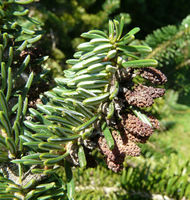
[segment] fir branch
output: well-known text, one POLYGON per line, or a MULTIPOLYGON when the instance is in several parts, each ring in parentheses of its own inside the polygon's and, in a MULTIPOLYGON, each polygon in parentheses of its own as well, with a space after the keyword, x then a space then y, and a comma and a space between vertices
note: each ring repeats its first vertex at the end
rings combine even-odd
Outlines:
MULTIPOLYGON (((36 55, 32 52, 25 50, 41 39, 42 35, 23 26, 15 24, 11 18, 5 18, 5 25, 2 25, 4 31, 3 38, 2 51, 8 49, 9 59, 5 62, 9 69, 17 62, 13 49, 15 48, 22 60, 21 65, 17 68, 16 73, 6 76, 4 64, 2 62, 3 86, 0 98, 1 108, 0 116, 2 132, 0 143, 8 149, 7 163, 12 162, 14 167, 18 165, 19 172, 15 176, 10 176, 14 171, 9 163, 7 168, 2 166, 2 172, 6 168, 8 179, 3 179, 6 190, 0 197, 27 199, 62 199, 66 193, 69 200, 74 198, 74 183, 73 166, 84 168, 89 164, 89 158, 93 149, 98 148, 104 156, 109 168, 116 172, 120 171, 123 167, 123 162, 126 155, 135 156, 140 156, 140 148, 136 143, 144 143, 158 126, 158 120, 144 112, 143 108, 151 106, 155 99, 164 95, 164 89, 149 87, 141 84, 141 81, 134 81, 134 76, 139 75, 153 83, 162 84, 166 82, 166 77, 158 70, 151 68, 157 65, 157 61, 153 59, 141 59, 141 53, 152 52, 148 46, 130 44, 139 30, 138 26, 127 33, 123 33, 125 17, 121 17, 120 21, 114 20, 109 22, 109 35, 101 30, 92 30, 81 35, 85 38, 90 40, 79 45, 73 59, 66 61, 72 66, 64 72, 64 77, 55 78, 57 86, 40 98, 40 103, 36 104, 37 110, 30 108, 27 114, 28 95, 35 77, 38 81, 40 77, 34 76, 35 72, 31 72, 29 76, 23 74, 29 65, 43 62, 46 58, 38 59, 35 63, 36 55), (65 183, 55 172, 64 165, 66 179, 65 183), (8 111, 8 101, 17 96, 13 107, 8 111), (9 76, 9 84, 13 77, 13 85, 5 86, 5 80, 9 76), (25 84, 16 85, 22 76, 25 84), (10 47, 9 37, 12 37, 14 48, 10 47), (16 118, 11 118, 9 113, 16 115, 16 118), (2 93, 7 89, 7 97, 2 93), (30 178, 24 179, 25 175, 30 178), (20 180, 19 184, 14 182, 20 180), (13 188, 10 182, 14 184, 13 188)), ((25 1, 16 1, 9 4, 11 13, 18 17, 17 21, 22 22, 29 17, 19 19, 23 15, 27 15, 28 11, 23 11, 21 6, 11 7, 16 4, 27 4, 32 1, 25 1)), ((7 54, 2 54, 3 61, 7 54)), ((29 21, 34 23, 34 19, 29 21)), ((2 176, 7 175, 3 172, 2 176)))
MULTIPOLYGON (((40 153, 36 158, 28 159, 26 154, 20 159, 13 161, 16 163, 22 163, 25 165, 32 165, 37 164, 40 170, 44 165, 49 168, 44 173, 51 171, 55 165, 60 166, 65 166, 67 179, 67 195, 70 200, 74 195, 74 185, 71 165, 80 165, 81 168, 85 168, 89 164, 88 158, 91 152, 95 147, 100 149, 105 157, 109 168, 116 172, 120 171, 123 167, 122 164, 126 155, 137 156, 140 154, 140 148, 134 143, 139 142, 144 143, 158 126, 157 120, 152 117, 147 117, 141 108, 152 105, 154 99, 163 95, 165 91, 157 88, 143 86, 139 82, 135 84, 132 78, 137 74, 149 70, 149 66, 155 66, 158 62, 153 59, 140 59, 140 54, 144 52, 150 52, 152 49, 146 46, 129 44, 134 38, 134 34, 140 30, 135 28, 123 35, 124 20, 123 16, 120 21, 114 20, 109 22, 109 35, 102 31, 98 30, 92 30, 82 34, 83 37, 91 40, 78 45, 78 51, 74 55, 74 59, 67 60, 67 63, 73 65, 69 69, 64 71, 65 76, 54 79, 58 85, 50 91, 45 93, 47 100, 44 104, 37 104, 38 111, 30 110, 31 116, 31 120, 25 122, 25 128, 23 137, 23 145, 35 152, 40 153)), ((152 70, 145 77, 162 85, 166 80, 165 76, 158 70, 152 70)))
MULTIPOLYGON (((174 36, 170 37, 169 38, 169 39, 165 41, 163 39, 162 42, 163 43, 156 45, 156 49, 155 47, 154 49, 150 54, 146 56, 146 59, 154 58, 158 56, 159 53, 163 53, 168 47, 175 44, 176 40, 182 37, 184 37, 184 34, 189 31, 190 31, 190 27, 188 27, 184 30, 182 30, 176 33, 174 36)), ((163 29, 162 32, 164 29, 163 27, 163 29)), ((149 43, 148 41, 147 43, 149 43)), ((154 35, 154 32, 153 33, 154 35)))
POLYGON ((186 95, 190 92, 189 88, 188 77, 187 75, 189 72, 188 62, 189 58, 189 50, 188 45, 189 47, 190 27, 190 19, 188 15, 178 26, 170 25, 154 31, 154 32, 146 37, 145 43, 149 45, 153 48, 153 52, 146 56, 147 59, 154 58, 159 61, 158 67, 162 68, 163 71, 170 80, 167 85, 168 88, 176 90, 180 92, 181 94, 186 95))

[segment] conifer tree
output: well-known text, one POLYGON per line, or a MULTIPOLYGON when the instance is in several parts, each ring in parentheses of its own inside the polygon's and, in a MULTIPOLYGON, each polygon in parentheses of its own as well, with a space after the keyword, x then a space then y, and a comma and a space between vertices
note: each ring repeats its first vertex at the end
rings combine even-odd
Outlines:
POLYGON ((159 61, 158 68, 161 69, 165 73, 169 80, 167 84, 167 88, 175 90, 183 96, 190 93, 189 72, 190 72, 189 65, 189 56, 190 54, 189 49, 190 27, 190 16, 185 17, 179 25, 168 25, 154 31, 145 38, 145 43, 150 46, 154 50, 146 58, 153 58, 159 61))
POLYGON ((33 0, 9 0, 0 2, 1 20, 1 43, 0 48, 1 70, 0 113, 0 124, 1 128, 0 141, 1 168, 0 181, 1 186, 0 193, 0 199, 74 199, 74 180, 72 172, 73 166, 84 168, 88 165, 92 150, 97 147, 105 157, 108 167, 117 173, 123 168, 122 164, 126 155, 135 156, 140 155, 140 149, 136 143, 145 143, 159 125, 157 120, 143 109, 149 107, 154 103, 154 99, 164 95, 164 89, 159 87, 153 87, 154 84, 159 85, 165 83, 167 79, 162 72, 154 68, 157 64, 157 60, 140 58, 141 53, 151 53, 151 48, 144 45, 135 45, 131 43, 134 39, 134 35, 141 29, 135 28, 125 34, 123 29, 125 21, 123 17, 119 20, 110 20, 108 33, 98 30, 91 30, 80 35, 89 41, 80 44, 73 58, 66 61, 71 66, 68 70, 64 70, 64 77, 54 78, 57 86, 41 95, 38 103, 33 106, 27 102, 31 95, 30 90, 32 82, 40 84, 39 80, 46 72, 42 64, 48 57, 37 58, 33 44, 40 39, 37 22, 27 16, 29 11, 24 7, 33 0), (58 172, 64 168, 66 181, 61 178, 58 172), (140 79, 145 79, 149 82, 149 86, 143 85, 140 79), (35 67, 42 65, 42 70, 36 71, 35 67), (29 70, 33 71, 28 75, 29 70), (27 111, 28 104, 30 107, 27 111))

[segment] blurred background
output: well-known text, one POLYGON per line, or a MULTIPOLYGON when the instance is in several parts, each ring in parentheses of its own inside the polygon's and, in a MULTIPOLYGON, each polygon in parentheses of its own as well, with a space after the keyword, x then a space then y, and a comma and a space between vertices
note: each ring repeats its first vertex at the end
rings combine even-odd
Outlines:
POLYGON ((108 19, 119 19, 121 15, 125 17, 126 27, 125 25, 126 32, 137 26, 142 29, 136 36, 136 42, 142 44, 147 44, 152 47, 153 51, 150 55, 141 55, 144 57, 157 59, 159 63, 158 68, 167 75, 168 81, 165 87, 167 90, 165 97, 158 99, 151 109, 152 113, 160 119, 160 130, 156 132, 145 145, 141 145, 142 151, 142 156, 135 158, 127 157, 125 163, 125 167, 123 171, 117 174, 107 169, 101 155, 95 151, 94 155, 99 164, 94 168, 83 169, 75 169, 76 185, 76 200, 103 200, 111 199, 115 200, 138 199, 190 199, 190 165, 189 161, 190 155, 190 78, 190 0, 104 0, 106 1, 98 0, 36 0, 30 9, 32 9, 30 15, 41 22, 44 31, 44 35, 39 46, 44 55, 50 55, 47 65, 51 70, 54 77, 63 74, 63 70, 69 67, 64 63, 67 59, 71 58, 76 49, 77 45, 85 40, 79 37, 81 33, 86 32, 91 29, 98 29, 107 31, 108 23, 108 19))

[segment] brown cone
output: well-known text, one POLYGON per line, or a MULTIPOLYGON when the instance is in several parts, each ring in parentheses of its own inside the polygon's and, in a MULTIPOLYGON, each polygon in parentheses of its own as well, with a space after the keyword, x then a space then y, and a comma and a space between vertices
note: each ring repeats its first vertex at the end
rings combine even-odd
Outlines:
POLYGON ((134 115, 128 114, 128 117, 126 121, 125 122, 125 129, 126 129, 131 133, 135 135, 141 136, 143 137, 152 135, 153 131, 152 127, 147 124, 143 122, 137 117, 134 115))
POLYGON ((154 84, 163 84, 167 82, 167 78, 166 77, 161 71, 152 67, 149 67, 145 68, 141 68, 139 72, 140 72, 141 77, 142 77, 148 80, 154 84))
POLYGON ((146 142, 149 138, 149 136, 141 137, 143 136, 135 135, 133 134, 128 132, 127 130, 126 133, 128 140, 129 140, 135 143, 146 143, 146 142))
POLYGON ((165 89, 160 88, 148 87, 140 84, 136 86, 133 91, 128 90, 125 94, 125 97, 127 101, 130 105, 133 105, 139 107, 147 107, 151 106, 154 102, 153 99, 163 96, 165 92, 165 89))
POLYGON ((155 129, 159 129, 160 127, 159 121, 154 117, 152 116, 148 116, 151 124, 152 124, 153 128, 155 129))
POLYGON ((152 105, 153 103, 153 98, 148 94, 143 91, 131 91, 129 90, 125 95, 126 101, 127 99, 128 104, 142 108, 140 107, 148 107, 152 105))
POLYGON ((128 141, 127 138, 122 138, 120 134, 116 131, 113 131, 112 134, 113 137, 115 142, 115 145, 113 150, 110 150, 106 142, 106 140, 104 137, 100 137, 98 141, 99 147, 102 153, 106 158, 106 160, 108 167, 109 168, 116 172, 122 169, 124 160, 126 155, 133 156, 139 156, 140 154, 140 149, 136 144, 131 141, 128 141))

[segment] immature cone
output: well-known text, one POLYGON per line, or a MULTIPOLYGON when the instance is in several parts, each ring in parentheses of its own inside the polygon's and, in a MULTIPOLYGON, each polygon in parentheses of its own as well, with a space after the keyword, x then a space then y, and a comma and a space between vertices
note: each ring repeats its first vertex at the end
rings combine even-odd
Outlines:
MULTIPOLYGON (((136 72, 133 69, 129 68, 126 70, 118 71, 116 76, 118 79, 121 87, 120 92, 117 99, 114 100, 116 115, 122 120, 118 121, 117 118, 115 122, 116 126, 112 128, 120 130, 121 135, 116 131, 112 131, 112 135, 114 139, 115 143, 114 149, 110 150, 106 142, 106 140, 102 135, 97 142, 102 153, 105 157, 108 168, 112 169, 113 171, 117 172, 122 169, 124 160, 126 155, 131 156, 140 156, 140 148, 135 143, 146 143, 149 137, 153 134, 153 130, 159 128, 159 124, 158 120, 151 116, 147 115, 150 124, 144 122, 136 116, 129 111, 129 113, 126 113, 129 105, 140 108, 149 107, 154 103, 154 99, 158 98, 163 96, 166 90, 162 88, 155 88, 151 86, 147 86, 140 84, 135 85, 132 80, 136 72)), ((151 83, 161 84, 165 83, 167 79, 159 70, 149 67, 145 68, 141 68, 137 73, 141 75, 143 78, 148 79, 151 83)))
POLYGON ((128 139, 129 140, 135 143, 146 143, 146 142, 149 138, 149 136, 144 136, 144 137, 137 135, 135 135, 131 133, 126 130, 125 129, 125 133, 128 139))
POLYGON ((128 104, 133 105, 139 107, 147 107, 151 106, 154 102, 153 99, 161 97, 164 95, 165 91, 164 89, 160 88, 148 87, 140 84, 138 85, 137 85, 133 91, 128 90, 125 94, 125 97, 128 103, 128 104))
POLYGON ((144 68, 141 68, 139 71, 139 72, 141 76, 142 77, 148 80, 154 84, 163 84, 167 82, 167 79, 165 75, 159 70, 152 67, 148 67, 144 68))
POLYGON ((137 90, 132 91, 128 90, 130 91, 127 91, 125 96, 128 103, 128 104, 139 107, 148 107, 152 105, 153 103, 153 98, 148 94, 144 91, 143 90, 141 91, 135 91, 137 90))
POLYGON ((115 143, 114 149, 112 150, 110 150, 106 142, 106 140, 104 137, 100 137, 98 141, 98 144, 101 151, 106 158, 106 162, 108 166, 108 168, 112 169, 115 172, 117 172, 121 170, 123 166, 123 162, 126 155, 133 156, 139 156, 140 154, 140 149, 136 144, 131 141, 130 141, 125 137, 121 137, 121 135, 116 131, 112 131, 112 135, 114 139, 115 143))
POLYGON ((126 121, 125 122, 125 129, 131 133, 135 135, 145 137, 143 136, 148 136, 152 135, 153 131, 152 127, 149 125, 143 122, 137 117, 134 115, 128 114, 128 117, 126 121))
POLYGON ((155 129, 159 128, 159 124, 158 120, 151 116, 149 116, 149 121, 151 122, 152 126, 152 127, 149 125, 143 122, 137 117, 135 115, 129 114, 127 115, 123 115, 122 118, 123 118, 121 122, 118 126, 118 128, 121 133, 121 134, 116 131, 112 131, 112 135, 115 143, 114 149, 110 150, 107 144, 106 140, 102 135, 98 140, 98 144, 100 149, 102 153, 105 157, 108 168, 112 169, 115 173, 116 172, 120 171, 123 167, 123 162, 125 158, 126 154, 128 156, 139 156, 140 154, 140 148, 134 143, 145 143, 149 137, 153 134, 153 129, 155 129))
POLYGON ((159 126, 159 121, 154 117, 153 116, 149 116, 150 123, 151 123, 153 128, 155 129, 159 129, 160 125, 159 126))

